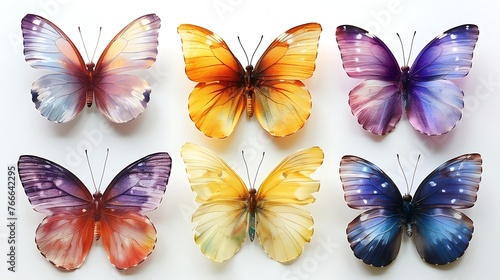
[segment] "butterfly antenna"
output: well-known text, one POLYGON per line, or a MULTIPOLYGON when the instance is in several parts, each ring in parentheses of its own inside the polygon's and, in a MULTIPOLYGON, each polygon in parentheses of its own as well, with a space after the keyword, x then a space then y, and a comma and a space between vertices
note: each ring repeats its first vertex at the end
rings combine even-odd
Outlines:
POLYGON ((252 186, 250 178, 248 165, 245 158, 244 153, 244 151, 242 151, 242 156, 246 169, 247 177, 249 182, 249 186, 253 187, 252 186))
MULTIPOLYGON (((416 33, 416 31, 414 31, 410 47, 410 49, 408 57, 408 62, 407 60, 406 65, 410 64, 409 63, 409 62, 411 55, 413 46, 414 40, 416 33)), ((420 155, 419 156, 420 158, 420 155)), ((418 160, 417 161, 418 163, 418 160)))
POLYGON ((95 182, 94 176, 91 166, 89 159, 88 152, 89 151, 85 150, 85 153, 88 165, 91 175, 91 176, 96 193, 98 191, 97 186, 95 182))
POLYGON ((244 53, 247 61, 247 65, 250 65, 250 60, 249 62, 248 56, 244 47, 243 48, 243 44, 242 44, 239 36, 237 37, 240 45, 243 50, 244 53))
MULTIPOLYGON (((254 51, 250 60, 250 62, 252 62, 255 54, 261 43, 263 39, 263 35, 261 35, 261 37, 257 46, 254 51)), ((249 64, 250 66, 250 63, 249 64)))
POLYGON ((254 188, 255 186, 255 185, 257 177, 258 174, 262 163, 265 155, 265 151, 264 153, 263 151, 261 159, 256 172, 255 174, 254 181, 254 188))
POLYGON ((101 176, 99 183, 99 189, 98 187, 99 191, 103 180, 103 179, 105 172, 106 167, 109 153, 109 148, 107 148, 106 153, 106 155, 103 168, 101 176))
MULTIPOLYGON (((402 50, 403 60, 404 65, 407 66, 408 64, 406 62, 406 58, 405 54, 404 47, 402 40, 399 34, 400 33, 396 33, 399 39, 402 50)), ((399 160, 399 156, 398 154, 398 158, 399 160)))
POLYGON ((409 190, 410 192, 413 186, 415 176, 417 168, 421 155, 422 154, 419 154, 417 159, 413 173, 412 179, 411 181, 410 190, 409 190))
POLYGON ((406 183, 408 195, 410 193, 411 189, 411 188, 408 183, 408 181, 400 160, 399 154, 397 154, 397 157, 398 163, 404 177, 406 183))
POLYGON ((90 61, 89 57, 85 43, 85 42, 82 35, 81 29, 79 26, 78 28, 80 35, 81 39, 85 52, 88 61, 91 62, 91 59, 90 61))

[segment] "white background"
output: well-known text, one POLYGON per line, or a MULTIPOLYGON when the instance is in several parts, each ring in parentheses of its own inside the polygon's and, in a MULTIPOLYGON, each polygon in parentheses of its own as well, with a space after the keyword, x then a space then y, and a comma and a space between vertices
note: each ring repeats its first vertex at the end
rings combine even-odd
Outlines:
POLYGON ((2 91, 0 119, 2 129, 0 195, 0 278, 5 279, 137 279, 296 279, 462 279, 499 277, 498 252, 500 245, 498 211, 500 174, 498 142, 500 93, 499 24, 495 1, 427 1, 382 0, 378 1, 315 1, 210 0, 206 1, 90 1, 48 0, 24 1, 4 0, 0 6, 0 64, 2 91), (139 266, 123 272, 116 270, 108 261, 100 242, 95 243, 82 267, 73 272, 59 271, 40 255, 34 242, 34 231, 44 216, 33 211, 20 185, 17 189, 17 261, 15 274, 7 271, 7 177, 7 165, 16 163, 20 154, 34 154, 60 163, 76 174, 93 191, 94 190, 82 149, 88 149, 97 181, 100 175, 107 147, 110 151, 102 188, 126 165, 151 152, 168 151, 173 158, 172 174, 161 206, 149 215, 158 230, 158 242, 151 256, 139 266), (345 236, 345 226, 360 212, 346 207, 338 174, 339 161, 343 154, 356 154, 375 163, 388 173, 405 193, 406 187, 395 156, 400 153, 406 174, 411 176, 417 154, 422 155, 415 178, 414 190, 423 178, 441 163, 460 154, 478 152, 483 155, 483 178, 475 207, 463 211, 474 220, 474 236, 464 256, 452 264, 438 267, 426 264, 418 255, 412 240, 404 237, 398 258, 388 268, 378 269, 366 265, 354 257, 345 236), (322 180, 315 204, 307 206, 315 220, 315 234, 298 259, 285 265, 269 259, 258 243, 246 241, 235 256, 224 264, 214 263, 203 255, 194 241, 190 217, 196 207, 179 152, 186 140, 211 148, 230 163, 247 182, 240 151, 245 150, 253 178, 262 152, 267 152, 257 180, 257 186, 280 160, 297 149, 318 145, 325 151, 325 162, 312 177, 322 180), (323 25, 316 70, 312 78, 304 81, 314 99, 311 116, 302 130, 287 138, 272 138, 254 120, 242 117, 233 135, 223 140, 209 139, 196 129, 188 116, 187 97, 195 84, 186 78, 180 39, 175 29, 182 23, 198 24, 220 34, 243 64, 246 60, 237 40, 239 35, 248 53, 252 52, 263 34, 264 38, 256 57, 280 34, 291 27, 313 20, 323 25), (479 26, 480 34, 469 76, 456 82, 465 92, 464 116, 456 128, 444 136, 428 138, 415 131, 404 116, 394 131, 386 137, 373 136, 359 127, 347 103, 348 93, 360 80, 350 79, 344 72, 335 38, 335 28, 341 24, 353 24, 371 31, 384 41, 402 64, 401 46, 395 32, 401 34, 406 53, 408 53, 413 32, 417 31, 410 61, 433 38, 445 30, 464 23, 473 23, 479 26), (94 107, 85 110, 69 124, 54 124, 41 117, 31 100, 30 90, 32 82, 47 72, 31 68, 24 60, 20 22, 25 13, 36 13, 53 21, 70 37, 86 58, 77 28, 81 27, 86 46, 91 53, 96 44, 99 27, 103 27, 95 61, 111 38, 133 19, 152 11, 162 18, 157 61, 152 68, 137 73, 149 81, 152 87, 151 100, 147 109, 140 117, 126 124, 110 124, 94 107))

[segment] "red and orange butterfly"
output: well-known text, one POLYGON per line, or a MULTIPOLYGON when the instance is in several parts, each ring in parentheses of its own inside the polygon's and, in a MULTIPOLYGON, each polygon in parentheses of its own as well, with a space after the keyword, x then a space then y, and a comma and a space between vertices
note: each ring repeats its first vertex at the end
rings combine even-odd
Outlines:
POLYGON ((221 37, 206 29, 195 25, 187 24, 181 24, 178 28, 178 32, 181 37, 187 75, 190 80, 198 83, 190 95, 188 102, 190 116, 197 128, 209 137, 224 138, 230 135, 245 108, 249 117, 255 114, 262 127, 274 136, 281 137, 293 134, 302 127, 310 114, 312 104, 310 93, 300 80, 311 77, 315 69, 319 37, 322 29, 319 23, 308 23, 292 28, 276 38, 267 49, 254 67, 249 64, 245 69, 236 58, 221 37))

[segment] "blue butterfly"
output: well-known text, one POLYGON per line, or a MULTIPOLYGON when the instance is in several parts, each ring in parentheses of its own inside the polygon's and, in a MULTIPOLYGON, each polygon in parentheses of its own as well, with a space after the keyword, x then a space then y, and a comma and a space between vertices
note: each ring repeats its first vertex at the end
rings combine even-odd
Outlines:
POLYGON ((342 158, 340 165, 340 177, 343 185, 345 201, 349 207, 365 211, 349 223, 346 230, 348 240, 355 256, 365 263, 378 267, 387 266, 395 259, 399 250, 404 229, 409 237, 413 237, 418 252, 422 259, 428 263, 441 265, 452 262, 463 255, 471 240, 474 227, 471 218, 456 209, 471 208, 476 201, 482 169, 482 160, 480 154, 465 154, 452 159, 439 166, 424 179, 416 191, 414 197, 409 194, 402 195, 393 181, 378 167, 369 161, 355 156, 347 155, 342 158))
POLYGON ((448 30, 438 36, 427 44, 418 55, 410 69, 407 62, 401 67, 388 47, 376 36, 361 28, 349 25, 342 25, 336 28, 336 36, 344 68, 348 76, 353 78, 366 79, 349 92, 349 103, 352 112, 364 129, 375 134, 384 135, 392 131, 401 118, 404 109, 411 125, 418 131, 426 135, 438 135, 446 133, 453 129, 461 118, 464 105, 462 90, 450 80, 465 77, 471 68, 472 64, 473 50, 478 39, 479 31, 478 26, 471 24, 466 24, 448 30))

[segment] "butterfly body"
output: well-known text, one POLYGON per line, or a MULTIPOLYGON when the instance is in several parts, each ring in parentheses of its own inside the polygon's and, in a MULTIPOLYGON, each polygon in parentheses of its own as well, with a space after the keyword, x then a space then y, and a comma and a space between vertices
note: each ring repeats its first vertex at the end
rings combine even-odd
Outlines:
POLYGON ((482 160, 480 154, 465 154, 449 160, 438 167, 427 176, 418 187, 413 197, 409 194, 402 195, 392 180, 378 167, 372 163, 356 156, 344 156, 341 161, 340 168, 340 175, 344 190, 344 197, 349 207, 365 211, 348 224, 346 231, 349 243, 356 257, 368 264, 378 267, 387 266, 395 259, 399 251, 403 231, 414 240, 419 255, 428 263, 441 265, 452 262, 463 255, 469 244, 474 228, 472 220, 465 214, 457 210, 472 207, 476 201, 482 169, 482 160))
POLYGON ((190 80, 198 83, 188 97, 188 106, 190 117, 198 129, 208 136, 216 138, 225 138, 231 134, 245 109, 248 117, 255 115, 260 125, 273 136, 282 137, 294 133, 303 126, 310 114, 312 104, 310 94, 305 85, 299 80, 311 77, 315 68, 315 63, 321 26, 316 23, 307 23, 293 28, 287 31, 274 40, 254 66, 250 65, 244 68, 221 37, 211 31, 199 26, 188 24, 181 24, 178 28, 178 32, 181 37, 185 63, 186 74, 190 80))
POLYGON ((471 24, 466 24, 447 30, 429 42, 417 56, 411 67, 406 64, 400 67, 393 54, 382 40, 365 30, 355 26, 347 25, 337 26, 336 36, 344 68, 348 76, 365 80, 349 92, 349 103, 352 113, 365 130, 378 135, 385 135, 393 130, 405 111, 411 125, 419 132, 426 135, 437 135, 444 134, 453 129, 461 118, 464 105, 463 92, 457 85, 449 80, 465 77, 471 68, 473 52, 479 33, 478 26, 471 24))
POLYGON ((323 152, 318 146, 298 151, 288 156, 271 172, 258 189, 252 188, 247 188, 239 176, 219 157, 211 151, 191 143, 186 143, 181 150, 181 155, 185 163, 192 189, 196 194, 196 200, 200 205, 192 216, 192 220, 195 224, 195 241, 204 255, 216 262, 222 262, 228 260, 239 250, 247 235, 252 242, 256 236, 262 247, 271 258, 280 262, 288 262, 298 257, 302 252, 304 245, 309 242, 313 233, 313 220, 311 215, 303 206, 315 201, 312 193, 319 190, 319 182, 308 177, 321 165, 323 158, 323 152))
POLYGON ((25 59, 33 68, 49 70, 53 72, 41 77, 33 83, 31 91, 32 100, 42 116, 53 122, 62 123, 72 120, 86 105, 90 107, 94 102, 102 114, 111 121, 117 123, 127 122, 135 118, 145 110, 150 98, 151 89, 147 81, 137 76, 125 73, 130 71, 149 68, 156 60, 160 19, 154 14, 144 15, 131 22, 116 35, 106 47, 96 63, 92 62, 85 63, 80 53, 72 41, 62 30, 49 20, 35 14, 28 14, 21 20, 25 59))
POLYGON ((129 165, 117 174, 103 193, 98 190, 92 195, 81 181, 72 173, 63 167, 49 160, 35 156, 27 155, 20 156, 18 163, 19 176, 27 196, 35 211, 46 214, 36 230, 35 241, 40 252, 44 257, 57 267, 69 270, 73 270, 81 266, 90 250, 93 240, 100 240, 112 264, 119 269, 125 269, 135 266, 145 260, 154 249, 156 242, 156 230, 152 222, 144 213, 156 209, 163 197, 170 173, 171 159, 168 153, 155 153, 142 158, 129 165))

